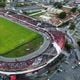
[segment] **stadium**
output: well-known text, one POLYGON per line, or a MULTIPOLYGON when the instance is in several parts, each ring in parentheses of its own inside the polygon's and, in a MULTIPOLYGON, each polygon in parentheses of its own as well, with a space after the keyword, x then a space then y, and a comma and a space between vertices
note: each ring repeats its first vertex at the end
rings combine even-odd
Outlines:
POLYGON ((17 79, 16 75, 20 75, 24 74, 28 75, 29 73, 34 74, 35 72, 39 73, 40 70, 44 69, 50 64, 57 58, 59 57, 65 44, 65 34, 60 31, 54 30, 48 30, 41 28, 37 26, 38 23, 39 22, 34 19, 30 17, 26 16, 22 14, 19 14, 13 11, 9 11, 1 9, 0 12, 0 38, 1 42, 0 49, 0 74, 4 76, 6 75, 9 76, 10 80, 20 80, 18 79, 17 79))

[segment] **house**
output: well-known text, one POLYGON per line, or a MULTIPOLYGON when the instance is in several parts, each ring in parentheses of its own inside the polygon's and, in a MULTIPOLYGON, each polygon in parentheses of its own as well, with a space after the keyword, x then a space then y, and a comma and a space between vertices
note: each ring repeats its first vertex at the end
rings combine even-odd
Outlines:
POLYGON ((80 8, 80 0, 75 0, 75 4, 79 7, 77 8, 80 8))

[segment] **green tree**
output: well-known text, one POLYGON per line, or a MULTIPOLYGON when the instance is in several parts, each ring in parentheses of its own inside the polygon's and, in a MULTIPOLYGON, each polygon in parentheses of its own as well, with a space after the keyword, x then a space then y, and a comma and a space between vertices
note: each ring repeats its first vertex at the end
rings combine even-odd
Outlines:
POLYGON ((66 17, 66 13, 65 12, 61 12, 58 16, 59 18, 64 19, 66 17))
POLYGON ((67 42, 66 42, 65 46, 66 50, 70 50, 72 47, 72 45, 67 42))
POLYGON ((78 40, 77 43, 80 48, 80 40, 78 40))
POLYGON ((70 10, 73 14, 74 13, 77 11, 77 8, 75 7, 70 10))
POLYGON ((62 7, 62 3, 58 2, 55 2, 54 5, 54 7, 61 9, 63 6, 62 7))
POLYGON ((80 9, 78 9, 79 14, 80 13, 80 9))
POLYGON ((74 30, 76 26, 75 26, 74 22, 71 22, 70 25, 69 29, 74 30))

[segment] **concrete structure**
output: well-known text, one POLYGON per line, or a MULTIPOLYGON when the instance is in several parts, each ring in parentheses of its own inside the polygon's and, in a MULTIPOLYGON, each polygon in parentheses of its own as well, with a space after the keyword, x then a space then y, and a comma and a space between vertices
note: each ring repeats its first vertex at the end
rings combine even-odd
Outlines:
POLYGON ((12 5, 10 6, 15 6, 17 2, 23 2, 21 3, 30 2, 37 2, 45 4, 51 4, 57 2, 63 2, 65 0, 33 0, 35 1, 31 0, 7 0, 6 2, 10 3, 12 5))
POLYGON ((63 2, 65 0, 34 0, 42 3, 46 3, 55 2, 63 2))
POLYGON ((80 0, 75 0, 75 3, 78 7, 80 10, 80 0))
POLYGON ((75 3, 80 4, 80 0, 75 0, 75 3))
POLYGON ((44 21, 49 22, 51 18, 51 17, 43 15, 41 15, 40 18, 43 22, 44 21))
POLYGON ((54 0, 54 2, 63 2, 65 0, 54 0))
POLYGON ((48 13, 59 14, 62 12, 63 12, 63 10, 54 8, 52 7, 48 7, 47 11, 48 13))
MULTIPOLYGON (((14 60, 16 61, 9 61, 11 60, 7 61, 0 61, 0 73, 2 74, 12 76, 13 74, 15 78, 15 75, 22 74, 26 74, 30 73, 35 74, 34 72, 38 72, 37 73, 42 69, 43 70, 47 68, 44 68, 50 65, 48 64, 50 64, 56 59, 60 56, 61 52, 64 47, 65 41, 65 36, 62 32, 58 31, 52 31, 54 30, 50 31, 44 30, 42 28, 36 29, 39 28, 35 25, 38 23, 33 20, 33 19, 26 16, 17 14, 13 12, 14 13, 10 12, 6 15, 4 14, 7 12, 3 11, 2 14, 0 10, 1 16, 2 16, 6 18, 8 18, 19 23, 23 23, 22 24, 30 26, 30 29, 40 32, 44 34, 45 35, 49 36, 50 37, 46 39, 49 40, 50 40, 50 44, 46 50, 45 51, 43 47, 44 52, 40 52, 43 53, 38 55, 34 54, 36 57, 31 58, 27 60, 26 59, 24 60, 18 59, 18 58, 14 60), (53 46, 50 45, 52 44, 53 46)), ((13 80, 12 78, 11 80, 13 80)))

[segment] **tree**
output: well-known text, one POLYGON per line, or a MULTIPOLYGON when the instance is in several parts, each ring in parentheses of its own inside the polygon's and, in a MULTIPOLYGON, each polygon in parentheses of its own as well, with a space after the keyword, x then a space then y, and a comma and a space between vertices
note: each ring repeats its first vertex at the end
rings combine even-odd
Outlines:
POLYGON ((77 43, 80 48, 80 40, 78 40, 77 43))
POLYGON ((72 47, 72 45, 67 42, 66 42, 65 46, 66 50, 68 50, 69 51, 72 47))
POLYGON ((64 19, 66 17, 66 13, 65 12, 61 12, 58 16, 59 18, 64 19))
POLYGON ((62 3, 58 2, 55 2, 54 5, 54 7, 61 9, 63 6, 62 7, 62 3))
POLYGON ((74 30, 76 26, 75 26, 74 22, 71 22, 69 29, 74 30))
POLYGON ((6 0, 0 0, 0 7, 5 7, 6 3, 6 0))
POLYGON ((73 14, 74 13, 77 11, 77 8, 75 7, 70 10, 73 14))
POLYGON ((78 9, 79 14, 80 13, 80 9, 78 9))

